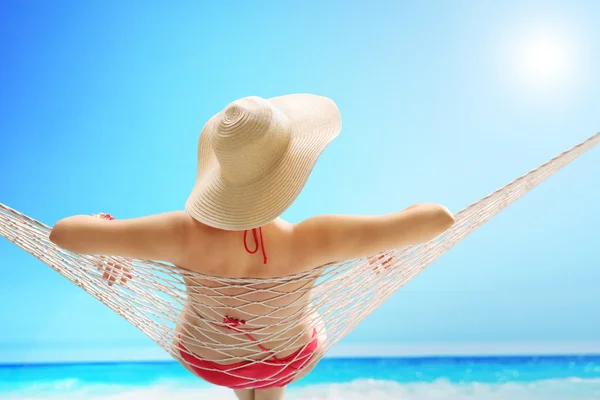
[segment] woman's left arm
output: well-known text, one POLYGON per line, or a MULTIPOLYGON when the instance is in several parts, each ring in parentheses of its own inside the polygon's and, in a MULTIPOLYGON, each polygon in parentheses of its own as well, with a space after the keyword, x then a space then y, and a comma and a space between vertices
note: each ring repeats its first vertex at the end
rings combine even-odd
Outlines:
POLYGON ((82 254, 97 254, 111 256, 118 256, 149 260, 160 260, 177 264, 186 247, 186 241, 191 223, 190 217, 184 211, 178 211, 138 218, 119 220, 109 220, 83 215, 74 216, 63 219, 56 223, 50 234, 50 240, 57 245, 72 252, 82 254))

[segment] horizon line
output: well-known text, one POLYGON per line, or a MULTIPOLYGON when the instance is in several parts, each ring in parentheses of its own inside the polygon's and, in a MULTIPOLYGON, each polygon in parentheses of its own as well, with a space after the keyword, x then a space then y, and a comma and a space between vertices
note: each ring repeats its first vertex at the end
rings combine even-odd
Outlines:
MULTIPOLYGON (((500 355, 460 355, 448 356, 446 355, 438 356, 433 355, 425 356, 337 356, 323 357, 323 360, 413 360, 417 361, 426 360, 449 360, 464 359, 481 361, 488 360, 517 359, 525 360, 532 359, 571 359, 575 358, 592 359, 600 359, 600 353, 592 353, 586 354, 582 353, 580 354, 558 354, 500 355)), ((126 360, 104 361, 84 361, 86 360, 74 361, 40 362, 22 362, 6 363, 0 362, 0 369, 5 368, 51 367, 82 366, 101 366, 130 364, 135 365, 157 365, 170 364, 179 365, 178 361, 171 359, 169 360, 126 360)))
MULTIPOLYGON (((584 357, 593 357, 600 356, 600 342, 485 342, 477 343, 390 343, 338 344, 328 351, 322 359, 396 359, 471 358, 475 359, 498 358, 584 357)), ((144 347, 112 348, 89 348, 77 347, 65 349, 50 348, 10 349, 0 349, 0 366, 57 365, 145 363, 163 363, 176 362, 168 353, 158 346, 142 346, 144 347)))

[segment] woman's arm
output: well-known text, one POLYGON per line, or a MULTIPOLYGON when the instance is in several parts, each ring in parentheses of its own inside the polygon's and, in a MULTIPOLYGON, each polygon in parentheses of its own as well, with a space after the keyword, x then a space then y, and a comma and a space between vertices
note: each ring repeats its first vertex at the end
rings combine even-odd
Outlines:
POLYGON ((390 214, 378 216, 324 215, 308 219, 296 225, 294 229, 295 241, 298 245, 303 261, 311 265, 319 265, 342 260, 370 256, 384 251, 429 241, 433 239, 451 227, 454 223, 454 217, 446 207, 440 205, 427 203, 414 205, 402 211, 390 214))
POLYGON ((138 218, 121 220, 107 220, 84 215, 73 216, 63 219, 56 223, 50 234, 50 240, 59 246, 74 253, 87 254, 95 254, 119 256, 150 260, 159 260, 177 263, 184 251, 190 219, 185 212, 179 211, 138 218))

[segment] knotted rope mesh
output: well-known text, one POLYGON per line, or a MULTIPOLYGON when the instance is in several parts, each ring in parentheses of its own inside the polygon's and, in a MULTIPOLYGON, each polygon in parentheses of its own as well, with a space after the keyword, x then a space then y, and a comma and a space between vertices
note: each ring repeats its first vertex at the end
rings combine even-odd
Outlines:
POLYGON ((60 248, 49 241, 49 227, 0 203, 0 234, 37 258, 92 295, 142 331, 181 363, 185 357, 198 375, 218 371, 245 382, 244 387, 259 388, 288 383, 291 379, 309 371, 324 354, 369 314, 421 271, 480 226, 557 171, 600 142, 600 133, 584 141, 455 214, 456 222, 453 227, 432 241, 363 258, 328 264, 303 273, 275 278, 224 278, 205 275, 181 269, 167 263, 90 255, 77 255, 60 248), (100 265, 118 265, 131 274, 133 278, 124 284, 107 285, 100 265), (245 371, 246 366, 258 363, 271 366, 269 376, 253 376, 245 371), (314 334, 318 340, 318 349, 314 352, 302 351, 310 346, 314 334))

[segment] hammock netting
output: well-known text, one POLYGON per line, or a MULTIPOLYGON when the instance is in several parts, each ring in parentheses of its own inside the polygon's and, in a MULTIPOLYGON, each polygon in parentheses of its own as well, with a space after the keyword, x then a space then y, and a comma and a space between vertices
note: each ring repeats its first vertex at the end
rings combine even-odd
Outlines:
MULTIPOLYGON (((369 314, 421 271, 476 229, 557 171, 600 142, 600 134, 596 134, 455 214, 456 222, 452 228, 430 242, 394 250, 370 257, 328 264, 307 272, 276 278, 224 278, 205 275, 181 269, 167 263, 90 255, 78 255, 59 248, 49 241, 49 227, 0 203, 0 234, 43 262, 99 300, 139 329, 181 363, 182 355, 177 340, 203 359, 220 363, 220 371, 236 377, 237 362, 244 360, 253 363, 269 363, 271 358, 244 334, 251 331, 253 337, 277 355, 297 354, 286 362, 298 364, 298 349, 306 346, 316 329, 321 347, 310 360, 301 363, 299 368, 308 370, 333 346, 369 314), (97 265, 109 262, 131 268, 132 279, 125 284, 108 285, 97 265), (245 316, 244 324, 237 329, 225 329, 223 317, 231 314, 245 316)), ((259 388, 285 378, 278 373, 269 380, 256 381, 254 387, 259 388)))

